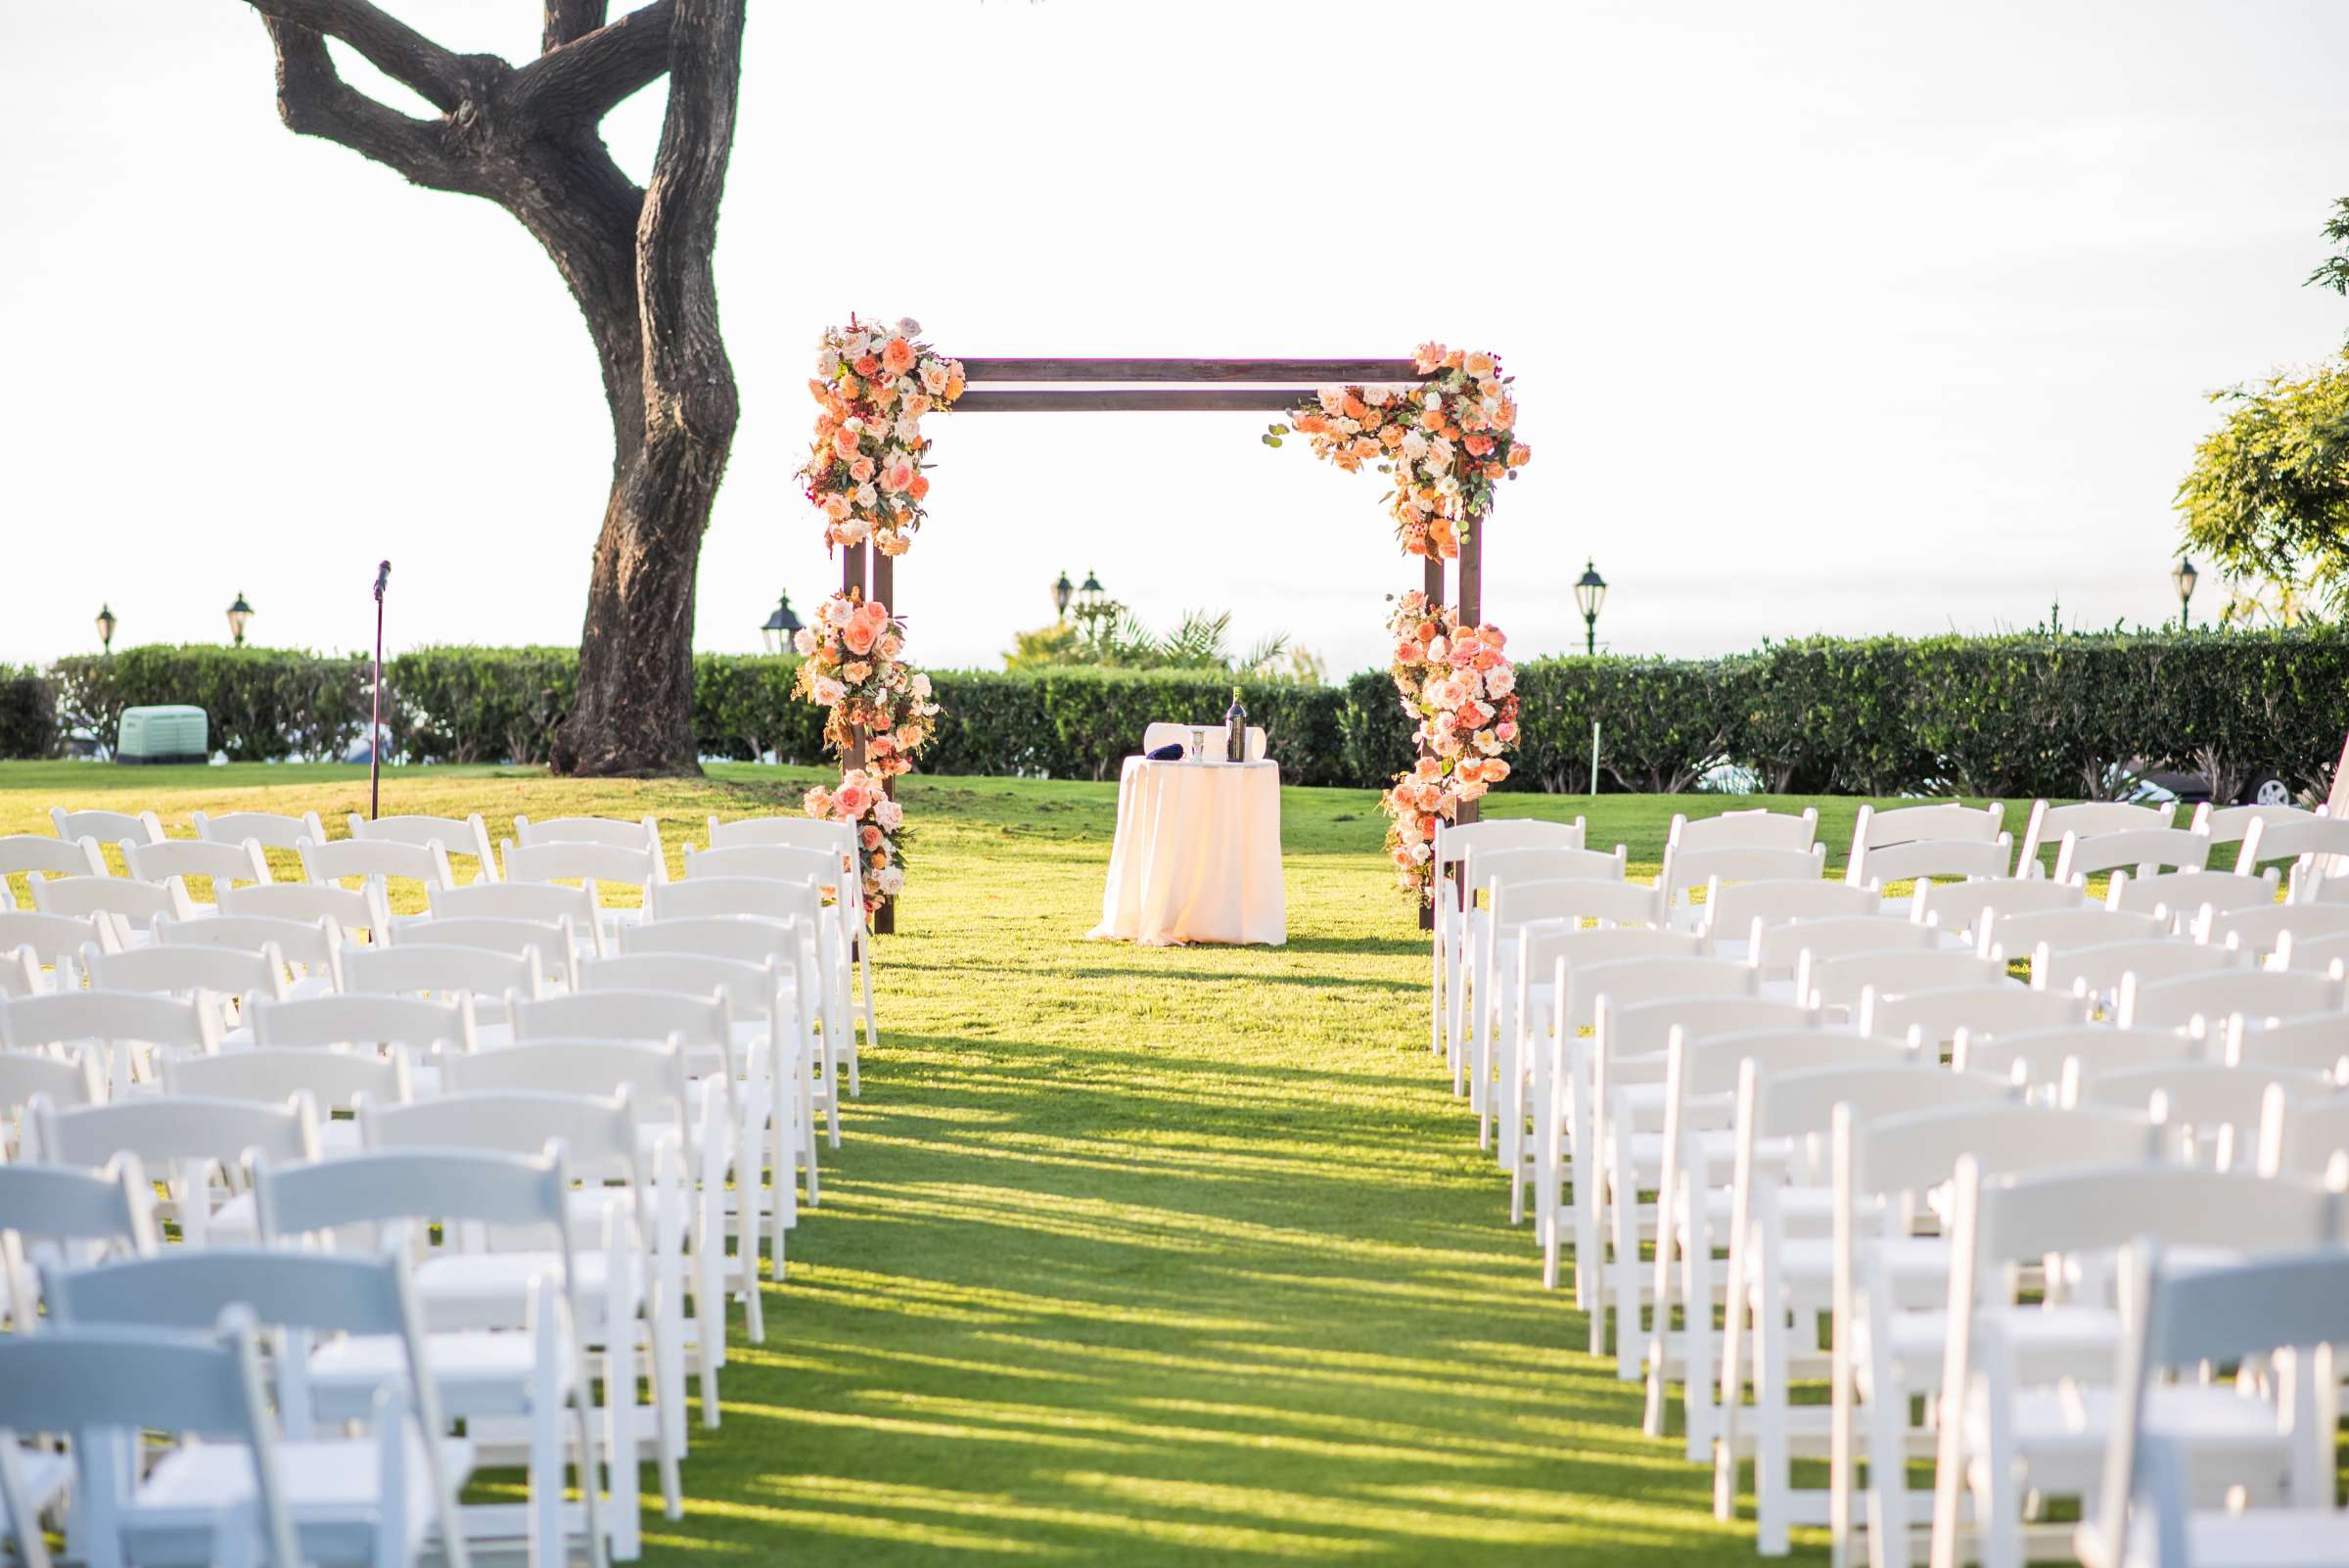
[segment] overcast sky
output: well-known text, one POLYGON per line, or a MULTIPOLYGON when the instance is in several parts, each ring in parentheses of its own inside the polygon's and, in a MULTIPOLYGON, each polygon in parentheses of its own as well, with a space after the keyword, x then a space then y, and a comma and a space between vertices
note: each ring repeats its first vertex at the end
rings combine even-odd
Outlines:
MULTIPOLYGON (((2325 251, 2317 229, 2349 183, 2349 6, 2329 3, 1885 4, 1134 4, 1128 0, 757 0, 718 255, 724 325, 745 417, 702 560, 699 646, 747 650, 781 587, 804 606, 838 580, 793 475, 810 436, 805 374, 818 330, 852 310, 916 317, 949 353, 1401 354, 1426 337, 1503 353, 1537 455, 1490 527, 1487 610, 1527 653, 1581 645, 1568 586, 1590 557, 1614 585, 1599 631, 1616 652, 1703 654, 1809 632, 1927 632, 2034 623, 2059 596, 2068 622, 2174 616, 2172 493, 2220 386, 2326 355, 2349 328, 2349 303, 2299 284, 2325 251)), ((0 660, 90 650, 101 600, 120 616, 119 642, 216 639, 241 589, 265 643, 361 647, 374 561, 394 560, 390 641, 575 642, 609 464, 608 428, 585 331, 549 262, 514 220, 484 202, 414 189, 354 154, 279 126, 263 29, 238 0, 0 0, 0 224, 9 374, 0 381, 0 660)), ((1048 579, 1090 570, 1149 620, 1228 607, 1239 642, 1285 629, 1343 671, 1377 658, 1382 596, 1417 578, 1393 546, 1377 484, 1259 444, 1255 415, 953 417, 939 423, 930 522, 899 573, 919 661, 991 665, 1017 628, 1049 620, 1048 579)), ((392 0, 391 9, 452 47, 524 57, 536 47, 531 0, 392 0)), ((659 126, 659 86, 608 122, 615 153, 641 178, 659 126)))

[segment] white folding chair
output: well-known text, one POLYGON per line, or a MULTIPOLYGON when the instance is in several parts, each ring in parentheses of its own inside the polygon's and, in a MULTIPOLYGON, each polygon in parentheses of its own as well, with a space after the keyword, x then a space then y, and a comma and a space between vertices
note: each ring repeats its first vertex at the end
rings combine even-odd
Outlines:
MULTIPOLYGON (((1940 1373, 1931 1560, 1938 1568, 1954 1568, 1968 1555, 1996 1568, 2018 1568, 2028 1558, 2062 1554, 2070 1529, 2025 1523, 2026 1498, 2095 1497, 2112 1425, 2111 1371, 2128 1312, 2142 1312, 2142 1302, 2115 1301, 2112 1264, 2122 1247, 2147 1236, 2229 1255, 2303 1246, 2338 1235, 2338 1198, 2306 1176, 2271 1185, 2241 1174, 2217 1174, 2145 1160, 1990 1176, 1971 1159, 1960 1161, 1950 1209, 1952 1265, 1944 1320, 1950 1327, 1940 1373), (2047 1288, 2037 1304, 2017 1299, 2028 1269, 2041 1270, 2047 1288)), ((2196 1425, 2274 1450, 2273 1435, 2233 1386, 2216 1384, 2168 1391, 2161 1414, 2180 1435, 2196 1425)))
POLYGON ((498 870, 484 818, 477 812, 463 818, 413 814, 383 817, 371 820, 355 812, 347 814, 348 837, 352 840, 396 843, 422 847, 439 845, 446 854, 470 856, 476 861, 475 882, 494 884, 498 879, 498 870))
POLYGON ((2170 935, 2056 949, 2043 942, 2032 957, 2032 989, 2083 996, 2099 1009, 2113 1010, 2126 978, 2135 974, 2141 984, 2249 970, 2247 955, 2230 948, 2194 944, 2170 935))
MULTIPOLYGON (((202 999, 217 1009, 223 1005, 240 1018, 255 1000, 285 1000, 290 992, 290 979, 283 953, 272 945, 255 951, 231 947, 160 944, 110 954, 94 944, 85 949, 82 967, 93 988, 202 999)), ((222 1021, 223 1038, 234 1025, 226 1015, 222 1021)))
POLYGON ((2122 978, 2114 1019, 2123 1027, 2184 1029, 2202 1017, 2213 1031, 2230 1014, 2239 1013, 2258 1022, 2344 1010, 2344 982, 2337 976, 2300 971, 2269 971, 2235 968, 2149 982, 2133 973, 2122 978))
POLYGON ((1866 858, 1871 852, 1905 844, 1931 842, 1990 843, 2001 839, 2004 805, 1994 801, 1982 808, 1970 807, 1955 803, 1935 803, 1880 810, 1868 803, 1860 806, 1847 861, 1847 878, 1855 887, 1867 885, 1866 858))
POLYGON ((538 946, 530 944, 516 953, 486 947, 438 944, 431 941, 432 924, 410 928, 413 935, 396 946, 354 950, 346 956, 345 990, 351 994, 393 996, 436 996, 444 1001, 471 997, 480 1044, 495 1045, 511 1040, 505 1012, 509 995, 534 1000, 548 993, 538 946))
POLYGON ((153 1189, 137 1157, 124 1155, 94 1171, 62 1165, 0 1162, 0 1310, 7 1312, 12 1335, 32 1336, 47 1326, 34 1260, 38 1255, 81 1265, 108 1257, 153 1254, 159 1245, 153 1189))
POLYGON ((525 815, 515 816, 515 843, 525 847, 558 844, 594 844, 633 850, 644 850, 660 857, 661 842, 657 820, 649 814, 633 821, 594 816, 574 816, 535 821, 525 815))
POLYGON ((371 876, 355 891, 331 884, 286 883, 219 889, 214 902, 219 916, 254 917, 315 923, 330 920, 346 947, 354 944, 362 931, 378 943, 385 941, 391 922, 385 880, 371 876))
MULTIPOLYGON (((2155 1373, 2290 1353, 2291 1365, 2329 1364, 2333 1348, 2349 1342, 2349 1253, 2340 1248, 2337 1229, 2327 1245, 2312 1252, 2212 1268, 2199 1259, 2166 1262, 2157 1242, 2132 1249, 2132 1297, 2144 1306, 2124 1339, 2115 1376, 2117 1409, 2097 1510, 2075 1534, 2075 1547, 2085 1568, 2291 1568, 2303 1564, 2349 1561, 2349 1520, 2331 1497, 2332 1400, 2284 1401, 2274 1409, 2279 1439, 2299 1457, 2287 1506, 2269 1508, 2207 1504, 2188 1472, 2185 1438, 2158 1431, 2155 1373), (2322 1493, 2307 1473, 2321 1460, 2322 1493)), ((2276 1486, 2273 1468, 2262 1479, 2276 1486)))
POLYGON ((2242 1067, 2283 1066, 2324 1075, 2338 1083, 2349 1083, 2349 1070, 2343 1070, 2349 1059, 2349 1016, 2336 1013, 2271 1021, 2264 1027, 2256 1027, 2240 1013, 2228 1018, 2218 1056, 2229 1065, 2242 1067))
POLYGON ((579 938, 568 919, 546 921, 486 917, 443 917, 409 922, 395 927, 391 948, 471 948, 511 958, 530 957, 551 984, 568 990, 575 978, 579 938))
MULTIPOLYGON (((550 1536, 564 1497, 559 1424, 567 1408, 577 1421, 599 1425, 614 1505, 607 1519, 615 1557, 633 1559, 641 1547, 640 1452, 649 1447, 658 1463, 666 1513, 674 1520, 683 1513, 678 1467, 686 1447, 683 1360, 671 1320, 682 1293, 682 1155, 671 1137, 644 1138, 625 1089, 609 1095, 533 1091, 461 1093, 403 1107, 363 1106, 358 1121, 370 1152, 429 1157, 441 1150, 500 1156, 533 1166, 559 1147, 564 1175, 580 1184, 562 1195, 571 1247, 571 1287, 556 1291, 553 1308, 522 1325, 526 1333, 480 1324, 453 1332, 470 1339, 466 1382, 448 1390, 447 1405, 500 1451, 525 1436, 534 1510, 545 1510, 535 1535, 550 1536), (608 1356, 599 1412, 584 1351, 608 1356), (643 1404, 631 1369, 640 1351, 650 1365, 651 1405, 643 1404)), ((515 1265, 480 1261, 450 1268, 488 1284, 515 1265)), ((521 1242, 535 1247, 549 1241, 542 1219, 521 1242)), ((490 1325, 511 1314, 518 1298, 508 1294, 490 1325)), ((494 1179, 521 1184, 528 1178, 506 1167, 494 1179)), ((581 1453, 595 1447, 582 1433, 581 1453)))
POLYGON ((2030 866, 2039 861, 2043 847, 2058 845, 2066 833, 2084 836, 2170 828, 2174 819, 2175 805, 2148 807, 2107 802, 2086 802, 2054 807, 2043 798, 2033 803, 2016 861, 2016 877, 2030 876, 2030 866))
POLYGON ((1668 826, 1658 886, 1669 886, 1674 859, 1681 852, 1719 848, 1760 848, 1809 851, 1817 842, 1818 811, 1813 807, 1796 813, 1773 812, 1766 808, 1737 809, 1695 818, 1676 811, 1668 826))
POLYGON ((1665 895, 1671 919, 1684 927, 1693 927, 1702 921, 1702 912, 1692 900, 1684 903, 1682 896, 1698 889, 1705 890, 1707 906, 1716 895, 1716 889, 1738 883, 1786 881, 1791 882, 1819 881, 1823 874, 1824 846, 1816 844, 1809 850, 1728 847, 1683 851, 1673 858, 1667 877, 1660 873, 1658 887, 1665 895))
POLYGON ((154 940, 159 946, 224 949, 249 954, 275 948, 284 970, 288 994, 313 994, 341 990, 344 945, 340 926, 329 919, 307 922, 272 916, 215 914, 209 918, 191 921, 159 919, 154 928, 154 940))
POLYGON ((2271 953, 2287 935, 2298 941, 2349 936, 2349 906, 2287 902, 2224 909, 2206 904, 2189 929, 2195 941, 2218 945, 2234 945, 2258 957, 2271 953))
POLYGON ((0 1045, 19 1050, 45 1049, 52 1051, 77 1044, 91 1045, 100 1060, 111 1094, 125 1094, 134 1082, 152 1082, 154 1056, 163 1053, 210 1054, 221 1045, 217 1010, 203 1001, 133 992, 81 990, 9 1000, 0 1004, 0 1045))
POLYGON ((569 920, 577 938, 578 958, 608 956, 602 910, 593 882, 575 887, 564 883, 478 882, 462 887, 429 890, 429 908, 433 919, 480 919, 524 920, 547 923, 569 920))
POLYGON ((2074 1026, 2088 1020, 2087 1002, 2066 993, 2037 991, 2004 981, 1913 991, 1892 996, 1866 992, 1856 1022, 1862 1033, 1905 1041, 1928 1060, 1938 1061, 1962 1030, 1979 1042, 2012 1034, 2074 1026))
POLYGON ((1920 896, 1939 879, 1972 882, 2010 880, 2011 845, 2004 835, 1987 844, 1949 840, 1920 841, 1869 850, 1863 862, 1846 870, 1849 884, 1877 890, 1889 907, 1920 920, 1920 896), (1897 882, 1912 882, 1911 892, 1906 899, 1894 899, 1884 891, 1897 882))
POLYGON ((380 1056, 403 1048, 410 1059, 409 1074, 415 1092, 428 1097, 440 1091, 442 1068, 448 1059, 472 1054, 480 1047, 479 1030, 472 993, 462 992, 444 998, 352 992, 256 1005, 252 1022, 256 1048, 346 1049, 380 1056))
MULTIPOLYGON (((327 1437, 313 1429, 305 1400, 308 1378, 296 1354, 272 1362, 286 1441, 281 1453, 294 1534, 311 1562, 367 1565, 417 1561, 431 1544, 452 1568, 469 1562, 457 1493, 475 1466, 471 1443, 445 1436, 422 1317, 401 1259, 261 1250, 174 1248, 168 1253, 43 1273, 46 1292, 68 1334, 89 1327, 199 1330, 233 1311, 250 1312, 261 1326, 308 1341, 314 1336, 360 1336, 388 1347, 383 1373, 344 1416, 374 1427, 362 1437, 327 1437)), ((231 1447, 184 1447, 146 1472, 126 1513, 137 1561, 172 1561, 187 1549, 218 1551, 217 1525, 225 1506, 250 1487, 249 1455, 231 1447)))
POLYGON ((19 1152, 19 1129, 26 1111, 35 1096, 46 1097, 51 1103, 68 1106, 102 1103, 108 1094, 97 1054, 81 1047, 67 1047, 53 1055, 24 1051, 0 1051, 0 1159, 11 1158, 19 1152))
MULTIPOLYGON (((823 908, 832 916, 832 968, 840 978, 843 993, 836 1005, 845 1014, 854 1013, 855 997, 849 992, 851 967, 862 959, 864 989, 862 998, 865 1040, 869 1043, 874 1032, 872 966, 864 937, 865 923, 858 877, 852 864, 847 864, 830 849, 770 845, 748 845, 697 852, 689 843, 684 850, 686 877, 761 878, 813 885, 833 900, 823 908)), ((852 1023, 843 1042, 851 1096, 860 1093, 858 1048, 852 1023)))
POLYGON ((2166 916, 2172 929, 2187 930, 2204 907, 2225 911, 2258 908, 2277 902, 2279 878, 2273 869, 2258 875, 2192 869, 2138 877, 2124 867, 2112 873, 2105 900, 2108 908, 2166 916))
MULTIPOLYGON (((100 1501, 75 1549, 97 1561, 160 1560, 141 1551, 149 1543, 134 1534, 148 1500, 139 1487, 125 1491, 119 1446, 92 1433, 106 1431, 181 1433, 208 1440, 169 1455, 227 1456, 243 1462, 242 1486, 207 1497, 199 1534, 171 1560, 257 1562, 269 1568, 303 1568, 311 1559, 298 1544, 261 1359, 249 1311, 229 1313, 216 1335, 199 1336, 166 1330, 83 1328, 29 1336, 0 1336, 0 1508, 29 1568, 49 1568, 50 1556, 35 1520, 39 1509, 73 1480, 79 1496, 100 1501), (16 1439, 45 1434, 75 1437, 69 1475, 61 1475, 53 1458, 24 1459, 16 1439), (219 1503, 244 1499, 247 1505, 223 1519, 219 1503)), ((169 1492, 151 1500, 175 1507, 183 1499, 169 1492)))
POLYGON ((119 950, 118 929, 112 921, 103 918, 43 913, 31 910, 0 909, 0 950, 27 949, 38 963, 55 970, 60 989, 69 989, 84 945, 94 943, 104 949, 119 950))
POLYGON ((2292 861, 2295 882, 2308 871, 2322 864, 2338 864, 2337 857, 2349 853, 2349 818, 2336 818, 2315 813, 2300 813, 2296 818, 2267 817, 2251 822, 2244 835, 2235 867, 2237 874, 2254 874, 2263 862, 2292 861))
POLYGON ((454 877, 445 849, 437 842, 418 845, 387 841, 346 839, 321 842, 304 839, 296 845, 305 879, 314 885, 339 886, 353 877, 379 889, 379 908, 388 908, 392 881, 414 882, 424 889, 454 886, 454 877))
POLYGON ((315 1103, 302 1094, 280 1106, 191 1096, 149 1095, 100 1104, 61 1108, 36 1098, 26 1117, 28 1144, 45 1161, 98 1170, 124 1153, 137 1157, 149 1175, 166 1186, 160 1215, 177 1222, 184 1242, 195 1246, 246 1243, 256 1236, 246 1168, 253 1158, 283 1163, 318 1159, 322 1148, 315 1103))
POLYGON ((1807 950, 1798 963, 1794 984, 1794 999, 1813 1005, 1859 1015, 1871 992, 1878 1001, 1919 991, 1935 991, 1963 986, 2012 985, 2002 964, 1965 951, 1934 948, 1904 949, 1889 947, 1815 959, 1807 950))
POLYGON ((2148 1111, 2177 1136, 2180 1155, 2188 1163, 2224 1170, 2252 1165, 2271 1086, 2303 1098, 2326 1098, 2333 1086, 2325 1074, 2295 1067, 2266 1064, 2232 1066, 2222 1061, 2190 1060, 2162 1062, 2096 1073, 2067 1072, 2064 1096, 2077 1102, 2148 1111))
POLYGON ((2082 890, 2042 877, 2008 877, 1943 883, 1919 882, 1914 893, 1911 917, 1947 933, 1963 936, 1979 949, 1991 926, 2002 922, 2048 916, 2062 917, 2095 907, 2082 890))
POLYGON ((1587 919, 1603 927, 1663 925, 1664 903, 1657 890, 1623 881, 1623 850, 1608 856, 1581 849, 1489 851, 1471 858, 1464 873, 1484 878, 1471 888, 1482 893, 1482 902, 1465 910, 1453 940, 1460 967, 1448 992, 1453 1011, 1449 1026, 1454 1094, 1468 1092, 1472 1109, 1483 1109, 1483 1082, 1494 1053, 1494 1033, 1517 988, 1518 935, 1535 922, 1578 926, 1587 919))
POLYGON ((608 941, 614 932, 644 917, 652 888, 668 884, 667 862, 658 846, 628 846, 585 840, 560 840, 523 845, 509 839, 502 845, 504 875, 509 882, 533 883, 576 882, 591 891, 599 908, 608 941), (604 891, 615 885, 639 889, 636 908, 608 906, 604 891))
POLYGON ((2152 877, 2160 867, 2186 871, 2204 870, 2211 844, 2207 836, 2184 829, 2162 827, 2100 833, 2065 832, 2060 842, 2053 875, 2055 881, 2084 885, 2088 877, 2102 872, 2127 869, 2138 881, 2152 877))
POLYGON ((2216 807, 2213 803, 2205 802, 2195 806, 2188 826, 2208 833, 2215 843, 2240 843, 2254 821, 2265 820, 2286 823, 2294 822, 2314 814, 2297 807, 2249 804, 2228 807, 2216 807))
POLYGON ((2264 1097, 2256 1168, 2263 1176, 2288 1171, 2319 1177, 2327 1176, 2336 1157, 2349 1150, 2349 1094, 2315 1096, 2297 1094, 2277 1084, 2264 1097))
POLYGON ((88 838, 103 846, 128 840, 141 843, 159 843, 164 840, 164 831, 159 815, 152 810, 125 812, 103 808, 69 809, 61 807, 52 807, 49 813, 57 838, 70 842, 88 838))
MULTIPOLYGON (((246 1049, 204 1058, 166 1059, 161 1083, 165 1094, 284 1106, 297 1095, 307 1095, 323 1116, 355 1109, 362 1100, 383 1105, 403 1105, 413 1098, 412 1071, 405 1048, 394 1046, 387 1056, 371 1052, 287 1047, 246 1049)), ((320 1148, 331 1156, 358 1146, 357 1124, 347 1120, 322 1120, 319 1126, 320 1148)))
POLYGON ((1857 953, 1937 950, 1939 934, 1931 928, 1911 922, 1887 919, 1879 912, 1766 924, 1757 918, 1744 945, 1744 960, 1755 969, 1764 984, 1781 983, 1793 998, 1792 983, 1807 953, 1814 963, 1857 953))
POLYGON ((2173 1031, 2121 1029, 2108 1024, 2074 1023, 2055 1027, 2018 1030, 1978 1038, 1961 1026, 1952 1038, 1952 1066, 1958 1071, 1997 1077, 2024 1085, 2035 1100, 2051 1102, 2057 1098, 2069 1071, 2085 1078, 2132 1067, 2180 1062, 2200 1057, 2203 1042, 2173 1031))
MULTIPOLYGON (((223 886, 267 884, 273 880, 258 844, 254 840, 236 845, 191 840, 165 840, 147 844, 125 839, 118 845, 129 879, 162 885, 177 879, 184 888, 190 878, 207 881, 216 902, 217 891, 223 886)), ((210 912, 212 904, 198 904, 199 913, 210 912)))
POLYGON ((69 876, 53 878, 37 871, 27 876, 33 910, 42 913, 96 920, 113 928, 112 945, 122 949, 151 941, 153 924, 161 918, 192 919, 198 912, 183 884, 176 880, 158 885, 113 876, 69 876))
MULTIPOLYGON (((2045 989, 2035 959, 2041 947, 2059 954, 2082 948, 2153 940, 2169 936, 2169 921, 2149 913, 2125 912, 2079 902, 2076 897, 2072 907, 1988 916, 1979 927, 1978 952, 2006 964, 2020 960, 2033 964, 2032 983, 2045 989)), ((2012 886, 2079 892, 2065 884, 2038 881, 2016 883, 2012 886)))

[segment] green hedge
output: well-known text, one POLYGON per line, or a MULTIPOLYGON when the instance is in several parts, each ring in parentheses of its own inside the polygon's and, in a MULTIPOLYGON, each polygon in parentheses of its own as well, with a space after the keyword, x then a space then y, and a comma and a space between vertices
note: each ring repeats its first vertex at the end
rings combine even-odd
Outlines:
MULTIPOLYGON (((2284 631, 1800 640, 1716 661, 1545 658, 1519 667, 1524 740, 1508 789, 1589 790, 1591 722, 1601 725, 1601 790, 1685 791, 1727 765, 1776 792, 2074 797, 2103 794, 2129 765, 2201 769, 2230 797, 2255 768, 2276 767, 2300 788, 2326 780, 2349 723, 2349 630, 2322 626, 2284 631)), ((210 712, 215 745, 236 760, 343 756, 365 735, 369 686, 364 659, 281 650, 150 647, 60 661, 50 672, 0 669, 0 755, 50 755, 61 726, 111 740, 124 705, 191 701, 210 712)), ((1206 672, 1069 670, 933 672, 944 716, 923 767, 933 773, 1109 778, 1151 721, 1217 722, 1229 701, 1230 678, 1206 672)), ((396 656, 386 669, 390 753, 411 762, 542 761, 574 690, 576 655, 570 649, 434 647, 396 656)), ((1244 701, 1291 782, 1375 788, 1410 761, 1410 730, 1384 671, 1366 671, 1333 687, 1243 682, 1244 701)), ((820 761, 820 712, 792 698, 795 659, 703 654, 697 660, 695 727, 705 756, 820 761)))

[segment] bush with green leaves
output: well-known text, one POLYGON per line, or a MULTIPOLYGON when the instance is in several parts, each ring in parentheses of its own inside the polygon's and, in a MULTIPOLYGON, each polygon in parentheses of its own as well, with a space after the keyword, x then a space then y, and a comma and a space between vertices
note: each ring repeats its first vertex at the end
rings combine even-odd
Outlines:
POLYGON ((36 669, 0 665, 0 759, 39 759, 54 754, 59 740, 56 692, 48 675, 36 669))

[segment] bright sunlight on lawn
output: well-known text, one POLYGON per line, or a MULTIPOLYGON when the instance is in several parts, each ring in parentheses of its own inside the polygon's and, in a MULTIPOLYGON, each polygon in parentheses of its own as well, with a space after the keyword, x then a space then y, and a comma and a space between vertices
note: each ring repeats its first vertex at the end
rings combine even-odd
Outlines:
MULTIPOLYGON (((874 1565, 1043 1558, 1138 1564, 1299 1562, 1750 1562, 1751 1529, 1712 1521, 1707 1475, 1639 1434, 1637 1390, 1583 1351, 1583 1316, 1542 1286, 1531 1234, 1508 1226, 1505 1189, 1427 1048, 1427 949, 1378 853, 1384 823, 1370 792, 1289 789, 1283 795, 1290 942, 1286 949, 1138 949, 1079 940, 1095 919, 1115 811, 1115 785, 949 778, 907 781, 911 882, 897 935, 880 943, 882 1041, 824 1172, 823 1201, 791 1236, 787 1280, 771 1288, 766 1345, 733 1350, 721 1432, 694 1431, 685 1520, 648 1519, 650 1561, 836 1559, 874 1565)), ((674 857, 709 816, 789 811, 815 776, 743 765, 695 781, 570 783, 519 768, 405 770, 386 782, 386 811, 484 812, 494 834, 515 814, 656 814, 674 857)), ((367 800, 363 768, 279 766, 152 769, 53 763, 0 765, 0 832, 45 832, 51 804, 154 807, 177 835, 193 810, 318 808, 333 826, 367 800)), ((1725 798, 1606 796, 1596 802, 1502 795, 1495 811, 1590 816, 1590 837, 1653 870, 1672 811, 1765 804, 1725 798)), ((1841 848, 1859 801, 1821 802, 1820 839, 1841 848)))

